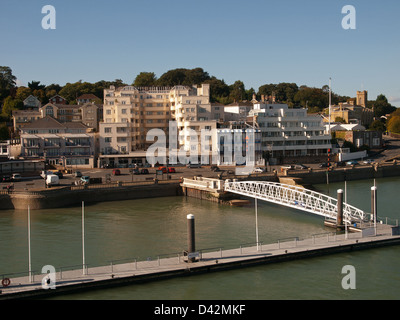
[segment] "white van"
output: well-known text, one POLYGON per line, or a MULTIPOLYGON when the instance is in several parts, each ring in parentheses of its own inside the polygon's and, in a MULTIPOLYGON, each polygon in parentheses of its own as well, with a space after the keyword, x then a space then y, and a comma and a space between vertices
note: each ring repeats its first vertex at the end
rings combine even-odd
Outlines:
POLYGON ((48 186, 59 185, 59 177, 57 175, 51 174, 49 175, 47 175, 46 181, 46 185, 48 186))

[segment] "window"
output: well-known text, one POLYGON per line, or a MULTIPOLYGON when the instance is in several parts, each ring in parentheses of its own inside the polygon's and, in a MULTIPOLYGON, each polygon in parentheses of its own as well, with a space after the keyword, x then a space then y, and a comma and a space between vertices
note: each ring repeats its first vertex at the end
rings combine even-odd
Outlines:
POLYGON ((110 127, 105 127, 104 130, 105 133, 111 133, 112 132, 112 128, 110 127))
POLYGON ((105 142, 107 143, 111 143, 112 142, 112 138, 110 137, 105 137, 105 142))
POLYGON ((123 114, 127 114, 127 109, 122 109, 121 112, 123 114))

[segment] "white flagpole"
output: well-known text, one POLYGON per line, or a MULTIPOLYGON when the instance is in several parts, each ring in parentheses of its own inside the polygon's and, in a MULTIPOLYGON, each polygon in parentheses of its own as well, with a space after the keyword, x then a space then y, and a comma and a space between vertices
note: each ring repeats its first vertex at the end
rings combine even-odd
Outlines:
POLYGON ((258 209, 257 198, 255 198, 255 209, 256 231, 256 241, 257 251, 259 251, 259 243, 258 226, 258 209))
POLYGON ((84 276, 86 274, 85 265, 85 237, 84 220, 84 203, 82 200, 82 248, 83 266, 83 272, 84 276))
POLYGON ((329 78, 329 134, 331 134, 331 78, 329 78))
POLYGON ((30 207, 28 204, 28 262, 29 278, 29 282, 32 282, 32 276, 31 259, 31 232, 30 211, 30 207))

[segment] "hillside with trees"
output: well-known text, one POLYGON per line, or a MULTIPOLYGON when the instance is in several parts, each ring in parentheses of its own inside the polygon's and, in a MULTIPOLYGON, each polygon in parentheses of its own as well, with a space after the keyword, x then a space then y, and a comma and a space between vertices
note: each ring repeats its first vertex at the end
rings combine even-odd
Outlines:
MULTIPOLYGON (((289 83, 265 84, 260 86, 257 91, 253 88, 246 88, 244 83, 240 80, 236 80, 233 84, 227 84, 223 79, 219 79, 200 68, 189 69, 179 68, 167 71, 158 78, 154 72, 141 72, 129 83, 124 83, 120 78, 113 81, 100 80, 94 83, 84 82, 80 80, 74 83, 67 83, 63 86, 54 83, 46 85, 37 80, 32 80, 27 86, 17 86, 15 77, 9 67, 0 65, 0 103, 1 107, 0 124, 11 120, 12 111, 23 108, 23 101, 30 95, 34 95, 41 101, 42 105, 46 104, 52 96, 58 94, 66 99, 69 104, 76 104, 76 98, 83 94, 93 94, 103 101, 103 89, 113 85, 117 87, 128 85, 133 85, 139 87, 146 87, 159 86, 172 87, 176 85, 183 85, 188 86, 206 83, 210 84, 210 102, 218 102, 225 105, 235 102, 252 100, 253 94, 259 99, 263 96, 275 96, 277 102, 285 103, 294 108, 305 107, 312 113, 321 112, 329 105, 329 88, 326 84, 321 88, 309 87, 305 85, 299 86, 295 83, 289 83)), ((377 117, 391 113, 397 109, 391 105, 382 93, 375 101, 368 101, 368 107, 373 108, 377 117)), ((347 101, 348 97, 332 92, 332 104, 347 101)))

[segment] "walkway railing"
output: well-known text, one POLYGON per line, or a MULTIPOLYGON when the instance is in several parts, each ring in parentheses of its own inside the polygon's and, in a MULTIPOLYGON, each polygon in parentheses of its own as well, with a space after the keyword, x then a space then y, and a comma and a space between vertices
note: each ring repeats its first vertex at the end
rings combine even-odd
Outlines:
MULTIPOLYGON (((323 216, 329 219, 336 220, 338 208, 337 199, 327 196, 327 195, 310 190, 301 187, 272 182, 262 182, 248 181, 240 182, 227 180, 224 186, 226 191, 245 196, 251 197, 285 206, 304 211, 323 216)), ((343 205, 343 220, 350 224, 353 221, 363 221, 367 219, 367 215, 364 211, 345 203, 343 205)))
MULTIPOLYGON (((152 255, 145 257, 134 257, 109 261, 107 263, 94 265, 93 264, 64 266, 55 266, 56 270, 56 281, 72 278, 83 277, 89 275, 100 275, 111 276, 118 273, 134 273, 160 267, 169 267, 185 263, 186 258, 183 251, 164 254, 152 255)), ((310 238, 291 237, 278 239, 274 241, 264 241, 241 244, 230 248, 222 247, 203 248, 198 250, 200 260, 225 259, 252 254, 260 254, 272 250, 285 250, 313 245, 322 245, 331 242, 339 241, 345 235, 338 235, 334 232, 313 234, 310 238)), ((29 271, 24 272, 0 274, 0 280, 7 278, 11 279, 16 278, 29 277, 29 271)), ((39 282, 45 275, 39 270, 32 270, 31 275, 32 282, 39 282)), ((359 239, 363 237, 362 233, 349 233, 347 239, 359 239)))

